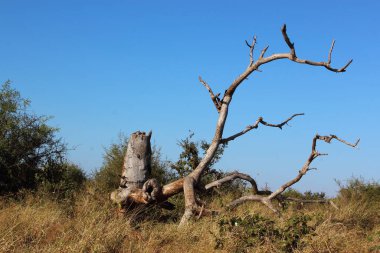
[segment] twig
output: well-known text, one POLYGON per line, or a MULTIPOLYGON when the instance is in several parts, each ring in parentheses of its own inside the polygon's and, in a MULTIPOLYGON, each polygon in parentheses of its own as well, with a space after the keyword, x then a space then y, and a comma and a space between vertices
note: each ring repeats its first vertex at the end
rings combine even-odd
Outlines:
POLYGON ((221 102, 219 98, 220 93, 219 93, 216 95, 215 96, 211 88, 201 77, 202 76, 199 76, 199 80, 206 88, 209 91, 210 95, 210 96, 218 112, 220 112, 221 106, 221 102))
POLYGON ((254 62, 253 53, 255 45, 257 40, 256 36, 254 36, 251 44, 249 44, 247 40, 245 41, 247 45, 250 49, 250 62, 249 66, 252 66, 254 62))

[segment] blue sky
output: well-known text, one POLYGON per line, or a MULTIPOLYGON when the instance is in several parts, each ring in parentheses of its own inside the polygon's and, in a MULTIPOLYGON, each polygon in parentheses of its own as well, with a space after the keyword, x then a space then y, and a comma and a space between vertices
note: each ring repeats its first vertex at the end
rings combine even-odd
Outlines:
POLYGON ((49 123, 60 128, 60 135, 74 150, 70 152, 70 159, 89 172, 100 167, 105 147, 118 140, 118 133, 129 134, 137 130, 153 130, 153 139, 168 159, 175 160, 180 152, 175 142, 187 136, 190 129, 196 133, 195 138, 210 140, 213 135, 217 114, 206 90, 198 81, 199 74, 211 85, 215 92, 223 92, 245 68, 249 61, 248 50, 243 41, 257 35, 257 49, 270 45, 268 54, 288 51, 280 32, 281 25, 287 23, 289 37, 295 43, 298 57, 325 61, 332 39, 336 40, 332 62, 334 66, 342 66, 352 57, 354 61, 345 74, 336 74, 320 68, 296 64, 286 61, 273 62, 262 67, 262 73, 255 73, 239 88, 233 100, 225 131, 226 136, 236 133, 262 116, 269 122, 277 123, 294 113, 303 112, 307 115, 291 122, 291 126, 280 130, 261 127, 245 135, 231 143, 218 167, 228 170, 239 170, 250 174, 257 179, 260 186, 267 184, 273 189, 294 176, 307 158, 314 133, 335 134, 350 141, 361 138, 360 149, 352 149, 338 143, 319 145, 319 151, 330 153, 313 164, 319 170, 310 172, 296 187, 301 190, 325 191, 331 195, 338 189, 333 179, 345 180, 353 176, 362 176, 369 180, 380 180, 377 156, 380 152, 378 131, 380 102, 379 70, 380 20, 380 2, 376 1, 156 1, 38 1, 0 0, 0 30, 2 34, 0 41, 0 81, 12 80, 15 88, 32 101, 32 110, 37 114, 55 116, 49 123))

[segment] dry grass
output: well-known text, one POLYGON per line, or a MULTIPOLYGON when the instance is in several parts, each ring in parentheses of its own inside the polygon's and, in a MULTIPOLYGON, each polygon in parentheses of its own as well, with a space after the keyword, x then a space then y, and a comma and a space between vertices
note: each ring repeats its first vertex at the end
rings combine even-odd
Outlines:
MULTIPOLYGON (((243 249, 239 248, 239 236, 224 238, 224 248, 216 250, 216 239, 219 235, 219 217, 212 217, 204 218, 179 230, 176 223, 152 221, 131 222, 131 217, 121 217, 109 203, 106 198, 96 198, 88 194, 82 194, 77 197, 73 208, 69 208, 70 202, 62 203, 31 195, 20 201, 6 199, 0 200, 0 252, 150 252, 268 252, 282 252, 277 241, 266 240, 252 247, 243 249)), ((226 217, 243 216, 259 213, 271 220, 275 220, 276 226, 283 226, 289 218, 301 213, 311 217, 310 226, 316 229, 311 233, 301 238, 303 247, 295 248, 293 252, 380 252, 380 231, 378 206, 369 203, 342 202, 339 212, 327 206, 319 205, 306 206, 301 209, 297 207, 289 207, 284 213, 283 218, 276 218, 262 206, 255 203, 246 204, 233 211, 222 216, 226 217)), ((224 201, 218 200, 210 204, 215 206, 224 201)))

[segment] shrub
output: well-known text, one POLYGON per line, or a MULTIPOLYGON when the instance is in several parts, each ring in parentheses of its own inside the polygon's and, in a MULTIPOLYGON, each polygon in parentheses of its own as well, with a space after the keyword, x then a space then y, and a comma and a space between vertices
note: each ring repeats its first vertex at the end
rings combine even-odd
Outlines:
POLYGON ((219 236, 215 236, 215 249, 224 249, 228 245, 230 251, 239 252, 247 252, 248 248, 253 248, 265 244, 272 244, 277 245, 278 248, 285 252, 291 252, 296 249, 300 249, 304 246, 301 242, 301 239, 305 236, 310 234, 316 229, 307 223, 312 219, 306 215, 295 215, 286 220, 285 224, 281 226, 277 225, 274 221, 258 214, 244 216, 242 217, 234 217, 220 220, 218 224, 219 226, 219 236))
MULTIPOLYGON (((48 181, 53 184, 56 181, 43 177, 48 175, 43 170, 47 168, 50 170, 50 174, 61 174, 60 170, 65 171, 66 166, 65 164, 66 146, 56 135, 58 129, 47 125, 48 117, 35 115, 29 111, 30 101, 21 97, 20 93, 11 87, 9 80, 1 86, 0 93, 0 190, 0 194, 13 193, 23 189, 37 189, 39 183, 48 181)), ((62 178, 57 179, 60 183, 62 178)))
POLYGON ((128 142, 128 138, 121 134, 120 133, 118 143, 112 143, 109 148, 105 148, 105 153, 103 156, 103 164, 99 171, 95 172, 94 180, 96 187, 96 189, 104 193, 108 193, 116 189, 119 185, 121 172, 122 170, 124 155, 127 149, 128 142))
POLYGON ((86 177, 83 171, 76 165, 68 163, 64 163, 56 167, 53 165, 44 167, 40 174, 40 181, 41 179, 39 190, 47 194, 54 199, 60 200, 65 199, 72 198, 76 192, 82 189, 86 180, 86 177))
POLYGON ((376 182, 367 182, 361 178, 352 178, 344 185, 338 181, 340 188, 337 198, 339 205, 346 207, 346 212, 339 212, 338 220, 350 227, 358 227, 363 230, 368 231, 373 229, 380 221, 380 184, 376 182))
POLYGON ((323 192, 317 192, 307 191, 303 193, 300 192, 292 188, 288 188, 283 194, 285 197, 289 197, 301 199, 308 200, 321 200, 326 198, 326 194, 323 192))
POLYGON ((361 178, 350 178, 345 185, 338 181, 337 182, 340 188, 338 196, 341 200, 349 201, 352 200, 365 200, 369 202, 375 202, 380 203, 380 184, 377 182, 367 182, 361 178))

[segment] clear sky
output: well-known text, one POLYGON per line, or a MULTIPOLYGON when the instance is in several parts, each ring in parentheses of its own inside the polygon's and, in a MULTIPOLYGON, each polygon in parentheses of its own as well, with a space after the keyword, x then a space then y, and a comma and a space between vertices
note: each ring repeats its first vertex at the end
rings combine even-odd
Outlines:
POLYGON ((89 173, 101 166, 104 148, 117 140, 119 133, 129 134, 137 130, 153 130, 153 139, 168 159, 175 160, 180 152, 175 142, 187 136, 189 130, 195 131, 195 139, 212 140, 217 115, 207 91, 198 81, 198 74, 211 85, 215 92, 223 92, 246 67, 249 61, 248 48, 243 41, 257 35, 257 49, 270 45, 268 54, 288 51, 280 32, 281 26, 286 22, 291 40, 295 43, 298 57, 325 61, 332 39, 336 39, 332 62, 334 66, 343 66, 350 58, 355 60, 346 73, 336 74, 321 68, 297 64, 284 60, 265 65, 239 88, 233 100, 225 131, 226 136, 238 132, 261 116, 269 122, 278 123, 294 113, 305 112, 306 116, 297 118, 282 130, 262 127, 243 136, 231 143, 217 167, 229 170, 238 170, 250 174, 258 180, 259 186, 267 184, 273 189, 295 176, 310 152, 311 140, 315 133, 337 135, 350 141, 361 138, 360 149, 353 149, 338 143, 318 145, 319 151, 329 153, 328 157, 321 157, 312 165, 319 170, 310 172, 295 188, 302 190, 324 191, 331 195, 338 189, 333 179, 345 180, 353 176, 362 176, 366 179, 380 180, 380 167, 376 157, 380 154, 379 141, 380 87, 379 83, 380 1, 164 1, 72 0, 58 1, 0 0, 0 81, 12 80, 15 88, 32 101, 32 110, 37 114, 54 116, 50 124, 60 128, 60 135, 74 150, 70 152, 70 160, 80 165, 89 173))

